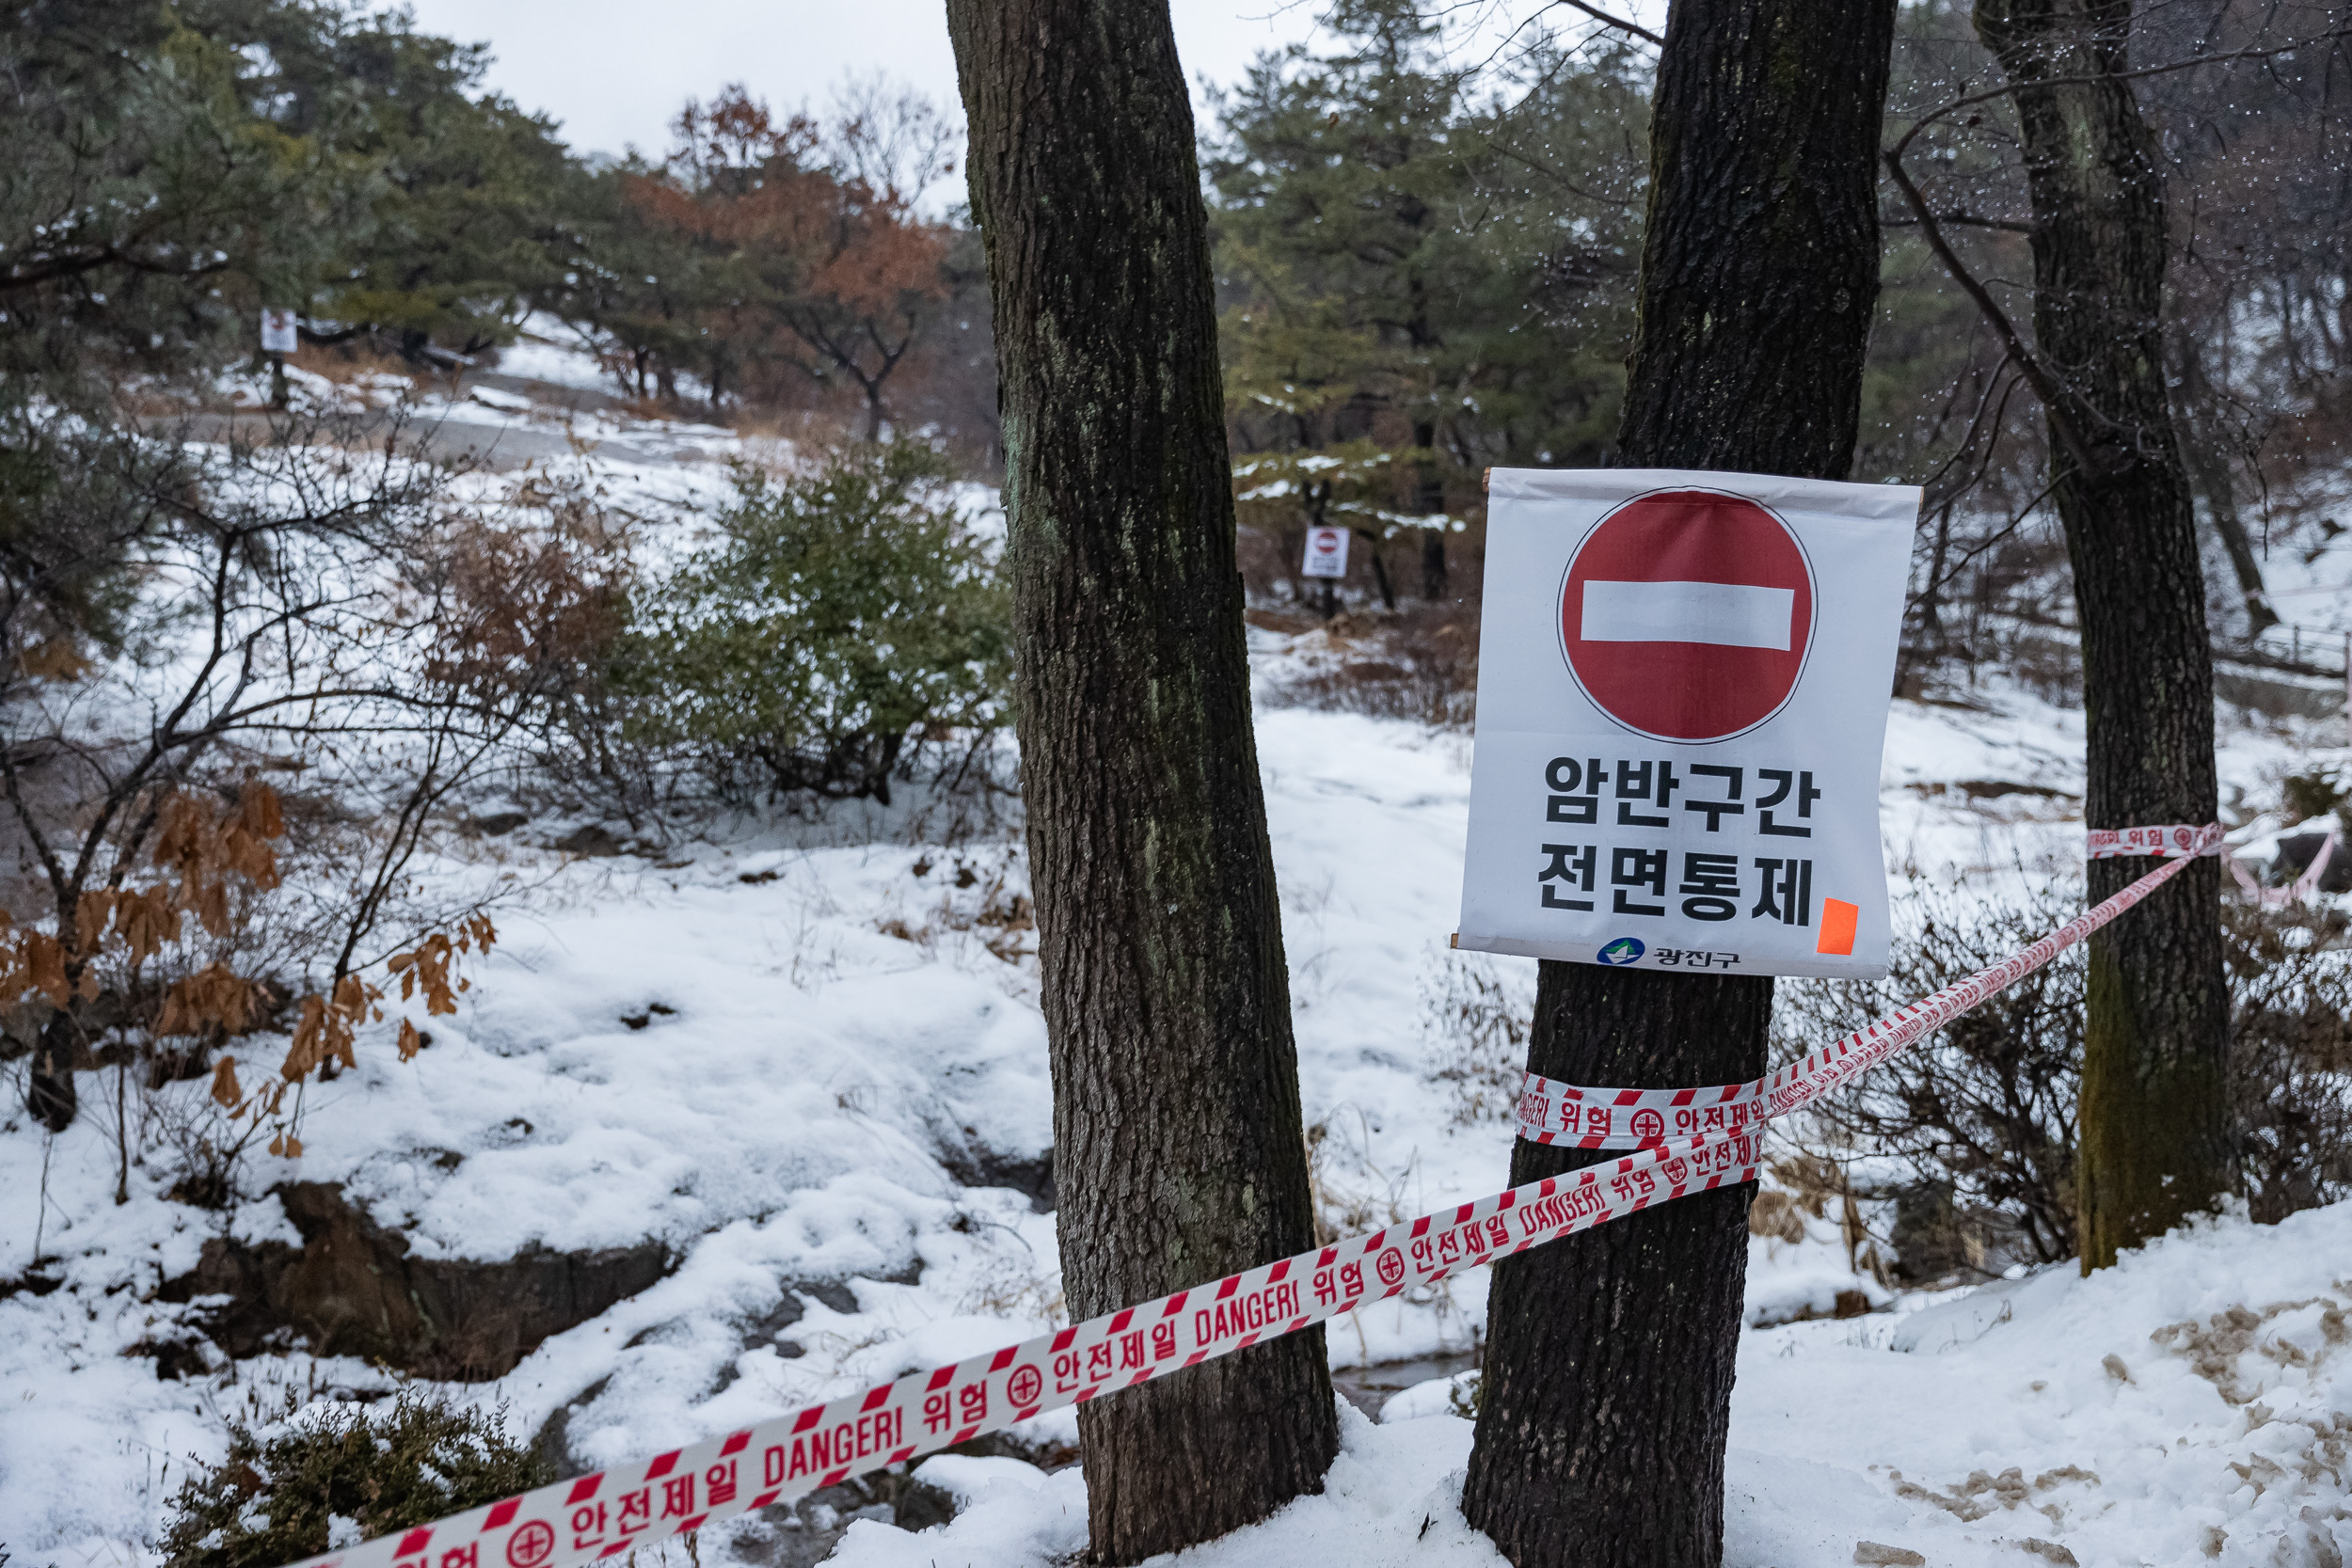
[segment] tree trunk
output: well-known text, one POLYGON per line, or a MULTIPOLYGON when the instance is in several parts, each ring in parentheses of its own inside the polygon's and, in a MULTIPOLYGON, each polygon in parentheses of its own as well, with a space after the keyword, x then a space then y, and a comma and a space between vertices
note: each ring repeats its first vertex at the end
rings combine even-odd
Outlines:
POLYGON ((2214 396, 2195 343, 2180 342, 2179 395, 2184 454, 2198 487, 2203 491, 2214 528, 2231 561, 2248 613, 2249 641, 2280 621, 2268 600, 2261 564, 2236 504, 2231 469, 2210 402, 2214 396))
MULTIPOLYGON (((2096 0, 1978 0, 1975 24, 2014 87, 2033 210, 2034 321, 2039 356, 2058 394, 2045 401, 2058 478, 2054 491, 2073 562, 2085 673, 2090 826, 2209 822, 2217 813, 2211 654, 2190 486, 2170 420, 2161 349, 2166 240, 2160 166, 2128 84, 2111 74, 2124 69, 2130 6, 2096 0)), ((2217 919, 2219 862, 2207 859, 2183 872, 2137 911, 2090 938, 2077 1165, 2079 1232, 2086 1273, 2236 1188, 2224 1071, 2228 1007, 2217 919)), ((2091 861, 2088 896, 2102 900, 2148 869, 2137 858, 2091 861)))
MULTIPOLYGON (((1446 527, 1441 524, 1422 530, 1421 541, 1422 598, 1436 603, 1448 597, 1448 567, 1445 546, 1446 527)), ((1443 481, 1433 460, 1418 465, 1416 508, 1424 518, 1445 513, 1443 481)), ((1437 437, 1435 422, 1416 424, 1414 436, 1416 445, 1425 450, 1435 450, 1437 437)))
POLYGON ((25 1107, 51 1133, 62 1133, 72 1122, 78 1111, 78 1092, 73 1067, 80 1038, 69 1008, 56 1010, 38 1039, 28 1069, 24 1095, 25 1107))
MULTIPOLYGON (((1653 107, 1651 186, 1640 282, 1640 325, 1618 444, 1620 463, 1844 478, 1856 438, 1863 358, 1879 281, 1875 169, 1895 15, 1895 0, 1677 0, 1669 18, 1653 107)), ((1748 1187, 1700 1194, 1502 1261, 1492 1285, 1484 1393, 1464 1498, 1465 1513, 1519 1568, 1711 1568, 1722 1560, 1724 1444, 1743 1294, 1748 1187)), ((1615 1086, 1677 1086, 1740 1082, 1763 1072, 1772 985, 1769 978, 1671 976, 1549 961, 1541 965, 1529 1059, 1532 1069, 1570 1082, 1615 1086)), ((1510 1177, 1518 1184, 1614 1157, 1518 1142, 1510 1177)))
POLYGON ((1360 529, 1355 531, 1357 536, 1365 541, 1365 552, 1368 557, 1376 590, 1386 610, 1391 611, 1397 608, 1394 590, 1384 562, 1381 540, 1376 533, 1360 529))
MULTIPOLYGON (((1064 1286, 1073 1319, 1100 1313, 1311 1247, 1312 1217, 1279 911, 1253 738, 1209 255, 1192 118, 1165 0, 948 0, 948 16, 970 132, 969 180, 993 287, 1005 438, 1022 767, 1052 1065, 1064 1286)), ((1094 1560, 1127 1563, 1231 1531, 1317 1489, 1338 1446, 1323 1333, 1317 1328, 1080 1407, 1094 1560)))

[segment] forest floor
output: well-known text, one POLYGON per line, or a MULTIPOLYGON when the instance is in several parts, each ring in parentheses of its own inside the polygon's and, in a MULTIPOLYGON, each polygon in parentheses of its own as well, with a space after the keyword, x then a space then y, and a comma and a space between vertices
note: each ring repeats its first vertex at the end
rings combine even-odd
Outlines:
MULTIPOLYGON (((499 948, 416 1061, 394 1061, 390 1019, 363 1032, 358 1067, 310 1096, 300 1161, 256 1156, 230 1212, 167 1202, 168 1160, 136 1165, 119 1207, 113 1123, 96 1107, 54 1140, 18 1110, 22 1062, 8 1068, 0 1160, 0 1544, 24 1568, 148 1564, 172 1492, 235 1418, 266 1421, 313 1398, 382 1396, 404 1375, 333 1347, 285 1342, 233 1359, 207 1333, 206 1303, 168 1300, 212 1239, 255 1250, 298 1242, 287 1184, 327 1183, 419 1261, 659 1251, 660 1278, 537 1343, 495 1380, 440 1385, 457 1398, 497 1405, 573 1471, 601 1467, 1040 1331, 1061 1313, 1048 1166, 1050 1093, 1016 803, 987 807, 918 790, 789 821, 707 819, 654 842, 523 788, 482 796, 426 878, 516 874, 499 948)), ((1853 1263, 1835 1216, 1806 1220, 1804 1241, 1754 1240, 1732 1434, 1727 1561, 1742 1568, 1843 1562, 1871 1542, 1947 1563, 2335 1564, 2352 1545, 2352 1206, 2266 1227, 2227 1219, 2167 1240, 2090 1281, 2060 1264, 1971 1287, 1903 1291, 1853 1263)), ((1259 736, 1321 1216, 1340 1235, 1489 1193, 1505 1182, 1518 1052, 1502 1022, 1532 998, 1533 963, 1449 952, 1468 803, 1468 733, 1276 702, 1298 674, 1349 657, 1328 635, 1255 630, 1259 736)), ((1325 1494, 1184 1561, 1500 1562, 1456 1508, 1470 1433, 1458 1397, 1484 1323, 1483 1273, 1332 1323, 1327 1343, 1349 1393, 1343 1454, 1325 1494)), ((1896 892, 2079 883, 2082 716, 2017 689, 1894 704, 1881 802, 1896 892)), ((919 1532, 903 1485, 847 1489, 703 1532, 702 1560, 778 1568, 817 1560, 915 1567, 1063 1561, 1083 1544, 1085 1508, 1071 1412, 1037 1419, 992 1456, 932 1458, 916 1474, 957 1515, 919 1532)), ((581 458, 646 507, 712 489, 739 441, 713 426, 675 432, 599 405, 611 450, 581 458)), ((2343 720, 2224 712, 2223 797, 2249 820, 2296 771, 2344 758, 2343 720)), ((461 399, 464 418, 561 432, 561 386, 578 368, 548 348, 532 408, 461 399)), ((1882 1256, 1888 1215, 1865 1206, 1882 1256)))

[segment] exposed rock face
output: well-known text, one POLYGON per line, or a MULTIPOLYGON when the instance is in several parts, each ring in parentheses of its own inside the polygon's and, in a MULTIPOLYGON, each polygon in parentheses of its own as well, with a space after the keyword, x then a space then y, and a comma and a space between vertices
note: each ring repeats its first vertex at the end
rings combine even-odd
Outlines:
POLYGON ((303 1240, 300 1248, 275 1241, 250 1244, 218 1237, 205 1242, 197 1269, 164 1285, 160 1299, 178 1302, 216 1295, 230 1298, 208 1324, 213 1337, 233 1356, 250 1355, 288 1333, 307 1338, 314 1354, 357 1355, 436 1379, 485 1380, 504 1374, 547 1338, 593 1318, 665 1276, 676 1260, 660 1242, 593 1252, 561 1253, 532 1248, 498 1262, 411 1257, 406 1240, 383 1228, 344 1200, 340 1183, 297 1182, 278 1190, 287 1214, 303 1240))

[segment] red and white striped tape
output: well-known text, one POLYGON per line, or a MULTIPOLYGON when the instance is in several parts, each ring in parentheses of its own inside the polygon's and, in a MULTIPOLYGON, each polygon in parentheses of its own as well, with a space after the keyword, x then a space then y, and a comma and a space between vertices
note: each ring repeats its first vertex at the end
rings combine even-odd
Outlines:
POLYGON ((2246 895, 2261 907, 2280 907, 2306 900, 2315 892, 2341 847, 2342 831, 2332 820, 2325 830, 2323 839, 2312 858, 2300 874, 2288 885, 2275 888, 2263 886, 2241 861, 2233 856, 2226 863, 2234 879, 2246 895))
POLYGON ((1756 1179, 1761 1138, 1695 1138, 1512 1190, 1233 1275, 944 1367, 927 1370, 730 1434, 309 1560, 301 1568, 562 1568, 613 1555, 953 1445, 1051 1410, 1087 1402, 1441 1279, 1451 1274, 1696 1191, 1756 1179))
POLYGON ((2091 860, 2127 856, 2175 858, 2221 852, 2219 833, 2191 825, 2177 824, 2089 831, 2087 857, 2091 860))
MULTIPOLYGON (((295 1568, 564 1568, 609 1557, 971 1439, 1049 1410, 1082 1403, 1444 1278, 1449 1275, 1700 1191, 1756 1179, 1762 1130, 1752 1121, 1743 1132, 1684 1137, 1275 1262, 956 1363, 921 1371, 727 1434, 307 1560, 295 1568)), ((1813 1101, 2043 963, 2136 903, 2186 863, 2179 860, 2157 869, 2024 952, 1760 1081, 1766 1115, 1783 1115, 1813 1101)))
POLYGON ((1522 1091, 1515 1118, 1519 1136, 1537 1142, 1586 1148, 1634 1148, 1703 1134, 1734 1135, 1765 1119, 1764 1080, 1693 1089, 1613 1089, 1575 1085, 1530 1071, 1523 1075, 1522 1091))
POLYGON ((2015 956, 1915 1003, 1844 1040, 1750 1083, 1694 1089, 1624 1090, 1566 1085, 1532 1072, 1526 1074, 1515 1120, 1518 1135, 1537 1143, 1597 1148, 1644 1148, 1693 1132, 1728 1131, 1783 1115, 1811 1102, 2042 965, 2133 906, 2195 858, 2219 845, 2223 830, 2218 823, 2181 831, 2190 836, 2169 862, 2015 956))

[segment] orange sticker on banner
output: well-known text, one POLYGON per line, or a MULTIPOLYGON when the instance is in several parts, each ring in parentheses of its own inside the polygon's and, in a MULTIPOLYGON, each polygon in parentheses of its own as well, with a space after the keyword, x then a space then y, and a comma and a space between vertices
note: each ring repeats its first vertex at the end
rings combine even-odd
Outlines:
POLYGON ((1821 954, 1851 956, 1856 936, 1860 910, 1856 905, 1833 898, 1824 898, 1820 920, 1820 935, 1817 949, 1821 954))

